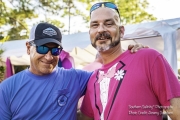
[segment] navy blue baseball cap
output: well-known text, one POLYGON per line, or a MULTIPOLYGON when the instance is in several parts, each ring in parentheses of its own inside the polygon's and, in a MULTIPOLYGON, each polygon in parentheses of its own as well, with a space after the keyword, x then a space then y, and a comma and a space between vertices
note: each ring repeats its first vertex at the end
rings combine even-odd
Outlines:
POLYGON ((32 27, 29 38, 29 42, 33 42, 36 46, 40 46, 45 44, 48 43, 55 43, 61 46, 62 48, 61 39, 62 41, 62 36, 60 31, 59 28, 58 28, 55 26, 51 24, 47 23, 40 23, 32 27))

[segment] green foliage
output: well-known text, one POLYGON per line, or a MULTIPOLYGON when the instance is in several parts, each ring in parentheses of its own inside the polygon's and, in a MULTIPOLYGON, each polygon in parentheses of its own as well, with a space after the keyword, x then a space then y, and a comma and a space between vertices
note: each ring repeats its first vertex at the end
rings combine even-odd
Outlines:
MULTIPOLYGON (((146 12, 145 10, 148 6, 150 4, 146 1, 148 0, 108 0, 108 2, 112 2, 116 4, 120 12, 121 19, 121 23, 125 25, 126 24, 131 24, 140 23, 144 21, 153 21, 157 19, 153 16, 153 15, 146 12)), ((91 3, 89 4, 88 5, 87 10, 90 10, 90 7, 95 3, 100 2, 105 0, 79 0, 80 2, 85 3, 91 3)), ((87 15, 86 20, 90 19, 89 18, 87 15)))
POLYGON ((12 40, 21 39, 27 38, 27 33, 25 33, 25 36, 21 36, 20 34, 23 30, 28 31, 28 27, 26 21, 28 19, 34 18, 38 16, 35 14, 34 14, 33 10, 28 7, 31 5, 28 0, 19 0, 19 4, 17 0, 13 0, 4 2, 1 0, 0 1, 0 6, 1 4, 0 10, 2 13, 0 17, 1 18, 0 23, 1 27, 0 28, 1 29, 4 31, 0 33, 1 35, 2 36, 7 38, 8 35, 8 40, 12 40), (11 7, 7 6, 6 2, 7 3, 10 3, 11 7), (7 25, 10 28, 8 29, 7 30, 7 25))
MULTIPOLYGON (((81 16, 87 24, 89 20, 89 14, 86 13, 95 2, 103 1, 101 0, 0 0, 0 40, 4 39, 2 38, 6 38, 6 40, 11 40, 28 39, 29 29, 28 27, 29 23, 28 21, 32 21, 34 19, 39 17, 39 15, 44 15, 46 19, 42 22, 49 22, 54 24, 61 28, 65 26, 64 25, 57 17, 61 18, 66 16, 69 17, 69 21, 73 16, 81 16), (82 11, 76 4, 79 4, 77 3, 81 3, 83 7, 87 6, 86 11, 82 11), (56 20, 55 18, 51 16, 56 16, 56 20)), ((122 24, 130 24, 139 23, 143 21, 149 21, 156 20, 156 18, 152 16, 154 15, 148 14, 145 10, 145 8, 147 8, 149 4, 148 4, 147 0, 109 0, 110 2, 114 2, 118 7, 120 11, 121 15, 121 20, 122 24)), ((41 21, 36 21, 39 22, 41 21)))
POLYGON ((27 65, 15 66, 14 64, 14 70, 15 74, 22 71, 23 70, 27 69, 29 66, 27 65))
POLYGON ((4 78, 5 68, 6 67, 2 65, 3 64, 2 60, 2 56, 1 58, 3 52, 5 51, 0 48, 0 65, 1 65, 3 66, 0 66, 0 82, 2 82, 4 78))
POLYGON ((5 67, 4 66, 0 66, 0 81, 1 83, 4 79, 5 67))
POLYGON ((58 24, 61 27, 63 27, 63 25, 61 22, 49 19, 50 17, 51 19, 51 15, 59 15, 59 11, 63 8, 59 7, 60 3, 60 1, 58 0, 38 0, 40 1, 34 0, 0 0, 0 13, 1 11, 0 18, 0 28, 2 31, 3 32, 0 31, 0 40, 1 40, 5 37, 7 38, 8 36, 8 40, 12 40, 27 39, 28 37, 29 31, 28 24, 27 20, 31 21, 33 19, 38 17, 40 13, 41 14, 45 14, 47 19, 46 22, 50 22, 58 24), (8 30, 7 28, 8 26, 8 30))

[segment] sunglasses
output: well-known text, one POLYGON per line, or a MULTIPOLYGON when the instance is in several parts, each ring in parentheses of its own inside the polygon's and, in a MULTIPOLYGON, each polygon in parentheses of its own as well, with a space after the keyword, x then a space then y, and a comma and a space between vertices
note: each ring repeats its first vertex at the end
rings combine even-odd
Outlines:
POLYGON ((101 3, 97 3, 92 6, 90 10, 90 14, 91 16, 91 12, 99 8, 104 6, 105 7, 113 9, 117 11, 120 17, 119 11, 117 7, 114 3, 108 2, 99 2, 101 3))
POLYGON ((42 45, 41 46, 37 46, 34 44, 30 43, 30 45, 35 46, 36 46, 36 52, 40 54, 46 54, 50 51, 52 52, 50 53, 54 56, 58 56, 61 52, 63 48, 59 46, 57 47, 50 48, 46 46, 42 45))

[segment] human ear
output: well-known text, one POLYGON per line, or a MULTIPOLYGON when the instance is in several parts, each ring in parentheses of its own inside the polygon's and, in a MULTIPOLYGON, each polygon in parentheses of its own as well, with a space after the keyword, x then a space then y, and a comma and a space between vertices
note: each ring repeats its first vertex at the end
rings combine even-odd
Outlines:
POLYGON ((124 26, 119 26, 120 32, 120 37, 122 38, 124 35, 124 30, 125 32, 124 26))
POLYGON ((31 46, 29 42, 26 42, 27 54, 30 55, 30 48, 31 46))

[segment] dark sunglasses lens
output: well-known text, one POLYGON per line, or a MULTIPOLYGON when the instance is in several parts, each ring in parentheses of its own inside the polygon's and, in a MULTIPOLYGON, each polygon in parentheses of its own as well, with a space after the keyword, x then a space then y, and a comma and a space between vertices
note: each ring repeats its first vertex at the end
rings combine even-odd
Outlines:
POLYGON ((57 56, 60 54, 61 50, 60 48, 52 48, 51 53, 52 55, 57 56))
POLYGON ((39 54, 47 54, 49 50, 51 50, 51 54, 55 56, 58 56, 60 53, 62 49, 60 48, 49 48, 45 46, 36 46, 36 49, 39 54))
POLYGON ((43 54, 47 54, 49 50, 49 48, 45 46, 37 46, 37 48, 36 48, 38 53, 43 54))

